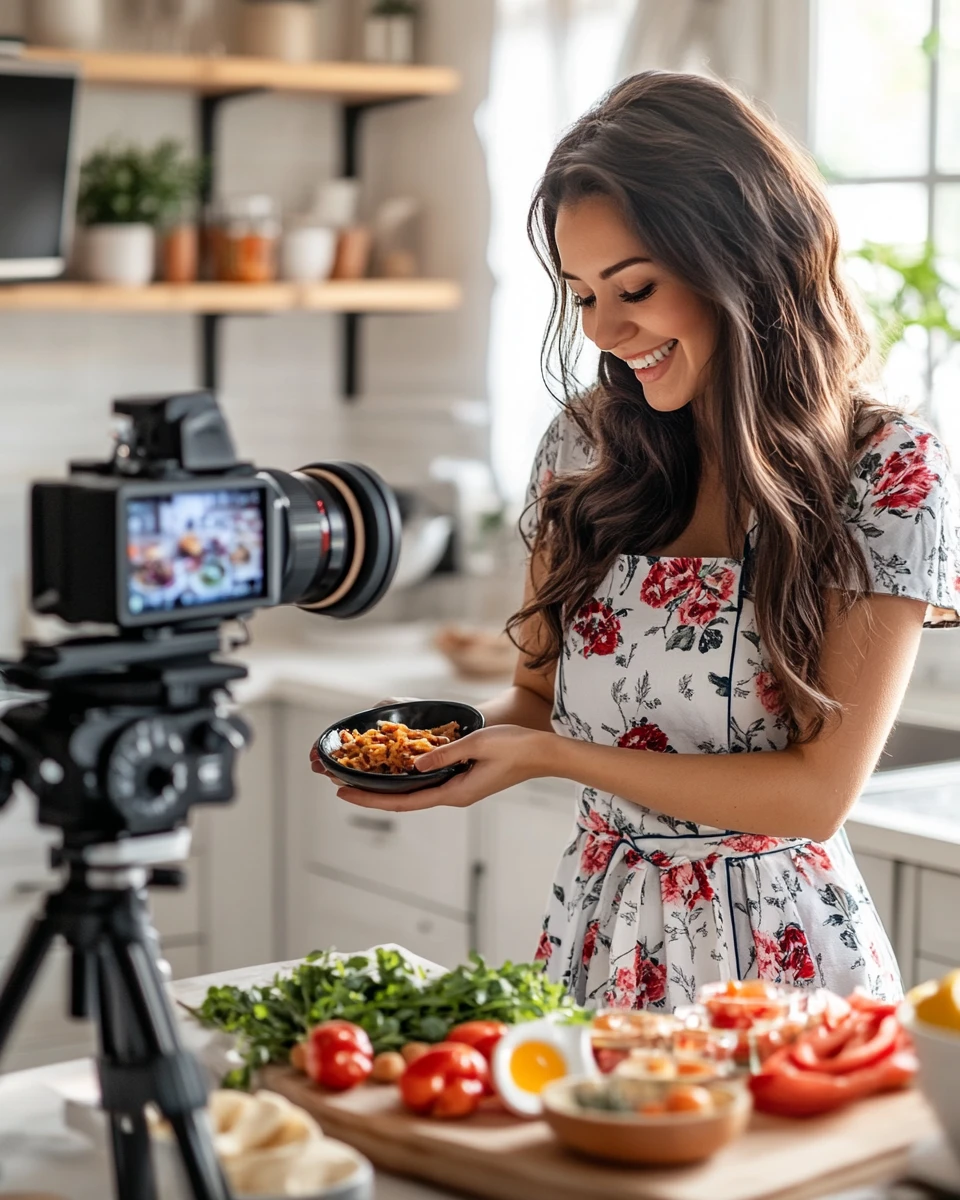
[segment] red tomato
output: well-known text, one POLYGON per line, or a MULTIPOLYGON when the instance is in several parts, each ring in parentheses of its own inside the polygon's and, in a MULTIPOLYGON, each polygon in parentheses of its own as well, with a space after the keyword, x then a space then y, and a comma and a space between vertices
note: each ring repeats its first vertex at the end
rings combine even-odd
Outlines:
POLYGON ((333 1043, 357 1050, 373 1058, 373 1048, 369 1036, 360 1026, 344 1020, 330 1020, 317 1025, 310 1031, 309 1038, 311 1044, 318 1046, 333 1043))
POLYGON ((485 1091, 484 1084, 478 1079, 458 1078, 444 1086, 432 1108, 432 1116, 443 1118, 458 1118, 472 1114, 478 1107, 485 1091))
POLYGON ((400 1081, 400 1094, 405 1105, 414 1112, 424 1114, 436 1112, 441 1097, 449 1085, 458 1080, 474 1082, 478 1087, 465 1090, 475 1093, 475 1102, 472 1108, 459 1114, 453 1111, 461 1101, 458 1092, 450 1096, 437 1115, 465 1115, 478 1105, 481 1097, 491 1084, 488 1064, 478 1051, 462 1043, 446 1042, 435 1046, 409 1065, 400 1081))
POLYGON ((508 1028, 505 1023, 489 1020, 479 1020, 463 1023, 450 1030, 446 1039, 449 1042, 463 1043, 472 1047, 480 1052, 489 1064, 492 1059, 492 1054, 495 1047, 508 1028))
POLYGON ((334 1044, 321 1048, 318 1058, 318 1074, 314 1081, 326 1088, 337 1091, 347 1090, 365 1081, 372 1074, 373 1062, 371 1057, 356 1050, 334 1044))

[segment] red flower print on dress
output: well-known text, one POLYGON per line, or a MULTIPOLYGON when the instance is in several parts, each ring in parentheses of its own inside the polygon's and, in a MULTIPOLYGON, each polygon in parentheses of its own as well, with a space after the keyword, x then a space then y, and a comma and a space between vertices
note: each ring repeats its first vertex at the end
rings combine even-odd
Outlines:
POLYGON ((573 624, 573 631, 583 639, 583 654, 584 658, 594 655, 613 655, 622 643, 620 620, 618 615, 609 605, 595 599, 580 608, 573 624))
POLYGON ((615 847, 621 840, 621 835, 613 826, 609 825, 597 811, 591 809, 584 818, 588 835, 581 852, 580 869, 582 874, 590 876, 600 874, 606 870, 615 847))
POLYGON ((716 896, 709 876, 709 872, 720 856, 714 852, 705 859, 679 863, 664 870, 661 876, 661 896, 665 904, 684 904, 691 912, 701 901, 710 903, 716 896))
POLYGON ((709 624, 718 614, 720 610, 720 599, 710 592, 702 591, 689 593, 681 603, 677 612, 677 617, 680 624, 687 625, 703 626, 709 624))
POLYGON ((639 750, 644 750, 658 752, 668 752, 670 748, 668 737, 656 724, 649 722, 644 717, 639 724, 620 736, 617 743, 618 747, 639 750))
POLYGON ((662 608, 675 601, 693 588, 698 583, 698 573, 702 560, 697 558, 680 558, 659 559, 652 564, 640 587, 640 599, 646 604, 655 608, 662 608))
POLYGON ((636 976, 634 970, 628 967, 622 967, 617 970, 615 978, 615 985, 618 990, 630 993, 631 1000, 636 987, 636 976))
POLYGON ((780 966, 784 982, 791 984, 806 982, 814 979, 816 973, 814 964, 809 951, 806 935, 799 925, 791 923, 785 926, 779 938, 781 958, 780 966))
POLYGON ((753 935, 756 952, 756 961, 759 978, 775 982, 779 981, 780 975, 780 947, 777 939, 765 931, 754 929, 753 935))
POLYGON ((599 920, 596 919, 589 922, 587 926, 583 941, 581 961, 584 966, 588 966, 593 956, 597 938, 599 926, 599 920))
POLYGON ((540 961, 549 962, 553 950, 546 928, 541 933, 536 952, 534 957, 535 961, 540 961))
POLYGON ((780 715, 784 710, 784 702, 779 683, 771 671, 761 670, 755 677, 754 681, 757 695, 765 711, 772 715, 780 715))
POLYGON ((720 600, 727 601, 732 597, 735 585, 735 573, 728 567, 715 564, 713 569, 704 574, 700 575, 701 586, 718 596, 720 600))
POLYGON ((735 851, 750 854, 758 854, 775 848, 780 845, 780 839, 766 835, 743 833, 722 840, 721 844, 725 847, 735 851))
POLYGON ((639 1008, 662 1001, 666 994, 666 965, 648 957, 644 943, 638 942, 636 946, 634 964, 634 1006, 639 1008))
POLYGON ((799 877, 807 884, 812 882, 805 868, 810 865, 823 872, 828 872, 833 869, 833 865, 824 847, 817 843, 810 842, 797 847, 793 852, 792 856, 795 868, 799 877))
POLYGON ((903 510, 915 509, 922 504, 939 478, 927 465, 924 455, 932 435, 920 434, 915 438, 916 448, 893 451, 885 460, 873 485, 874 509, 903 510))
POLYGON ((663 868, 669 868, 672 864, 672 860, 669 855, 660 850, 655 850, 649 856, 649 860, 654 865, 663 868))

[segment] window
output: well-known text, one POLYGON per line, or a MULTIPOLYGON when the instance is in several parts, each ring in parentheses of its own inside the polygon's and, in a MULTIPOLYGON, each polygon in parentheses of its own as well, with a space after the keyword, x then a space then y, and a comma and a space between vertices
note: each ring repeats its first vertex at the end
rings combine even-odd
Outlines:
MULTIPOLYGON (((814 12, 812 148, 828 179, 845 249, 852 252, 869 241, 896 247, 905 255, 919 258, 930 242, 936 269, 950 285, 960 285, 960 0, 819 0, 814 12)), ((909 407, 922 407, 960 460, 960 345, 944 330, 909 326, 886 360, 884 380, 891 398, 906 397, 909 407)), ((891 272, 854 259, 850 272, 873 293, 891 295, 901 280, 891 272)), ((960 294, 947 302, 947 323, 960 324, 960 294)))

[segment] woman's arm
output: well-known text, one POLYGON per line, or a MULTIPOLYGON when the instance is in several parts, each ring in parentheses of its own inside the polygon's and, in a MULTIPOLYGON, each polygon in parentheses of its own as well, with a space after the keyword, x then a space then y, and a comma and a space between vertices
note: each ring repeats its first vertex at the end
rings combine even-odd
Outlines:
POLYGON ((720 755, 690 754, 666 755, 590 743, 515 725, 496 725, 422 757, 417 764, 425 771, 466 758, 474 760, 473 769, 442 787, 403 797, 388 797, 351 789, 341 789, 340 796, 363 807, 409 810, 445 805, 462 807, 527 779, 551 775, 566 778, 678 818, 714 827, 777 836, 825 841, 840 827, 874 767, 899 708, 915 660, 925 611, 923 601, 873 594, 858 602, 842 623, 835 618, 825 640, 822 663, 826 690, 841 703, 843 715, 811 743, 779 751, 720 755))
POLYGON ((777 836, 828 840, 841 826, 875 766, 901 703, 917 653, 926 606, 922 601, 873 594, 857 603, 842 623, 835 620, 825 639, 822 662, 826 691, 842 704, 842 719, 831 723, 815 740, 779 751, 715 755, 688 754, 674 755, 650 754, 564 739, 552 751, 552 772, 682 819, 709 826, 777 836))
MULTIPOLYGON (((555 661, 545 668, 534 670, 527 665, 528 655, 519 651, 512 686, 499 695, 480 705, 488 726, 517 725, 531 730, 550 731, 553 706, 556 665, 555 661)), ((539 621, 526 621, 518 632, 518 641, 533 653, 540 642, 539 621)), ((526 569, 523 602, 524 607, 532 600, 541 568, 537 561, 531 560, 526 569)))

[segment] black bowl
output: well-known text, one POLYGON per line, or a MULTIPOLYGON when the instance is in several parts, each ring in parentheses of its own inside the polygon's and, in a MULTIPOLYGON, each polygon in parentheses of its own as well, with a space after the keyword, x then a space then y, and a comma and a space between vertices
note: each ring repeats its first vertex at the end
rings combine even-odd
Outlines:
POLYGON ((341 745, 339 733, 343 730, 363 732, 376 727, 379 721, 402 723, 413 729, 433 729, 453 721, 459 722, 461 737, 477 731, 485 725, 483 714, 469 705, 451 701, 438 700, 434 701, 412 701, 370 709, 342 719, 330 727, 321 735, 316 744, 320 761, 326 771, 342 785, 380 793, 405 794, 442 785, 455 776, 469 769, 469 761, 430 771, 396 775, 380 775, 343 766, 330 756, 341 745))

